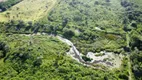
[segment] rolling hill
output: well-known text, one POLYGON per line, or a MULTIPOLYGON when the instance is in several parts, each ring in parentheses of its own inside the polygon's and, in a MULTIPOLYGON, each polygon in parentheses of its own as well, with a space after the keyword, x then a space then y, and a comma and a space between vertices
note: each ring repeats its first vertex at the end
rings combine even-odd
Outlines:
POLYGON ((142 1, 138 0, 12 0, 8 0, 0 3, 0 10, 1 8, 0 17, 0 79, 3 80, 41 80, 142 80, 142 16, 142 1))
POLYGON ((24 0, 19 3, 13 6, 9 9, 8 10, 1 13, 0 14, 0 19, 1 17, 0 21, 4 21, 15 20, 32 21, 36 21, 41 18, 42 18, 47 15, 47 14, 52 8, 56 4, 56 0, 24 0))

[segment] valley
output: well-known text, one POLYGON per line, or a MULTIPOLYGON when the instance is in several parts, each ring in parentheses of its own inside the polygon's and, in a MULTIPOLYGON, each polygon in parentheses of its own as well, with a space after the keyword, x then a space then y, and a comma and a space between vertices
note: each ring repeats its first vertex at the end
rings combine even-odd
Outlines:
POLYGON ((138 0, 80 0, 0 0, 0 80, 142 80, 142 42, 142 1, 138 0))

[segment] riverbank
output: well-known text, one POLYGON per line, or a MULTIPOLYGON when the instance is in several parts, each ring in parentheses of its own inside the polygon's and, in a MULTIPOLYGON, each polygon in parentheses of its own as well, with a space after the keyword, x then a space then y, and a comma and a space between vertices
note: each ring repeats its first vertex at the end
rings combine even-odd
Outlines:
POLYGON ((70 46, 70 50, 67 52, 66 52, 68 56, 69 56, 73 59, 82 64, 86 66, 89 66, 94 67, 94 65, 101 65, 106 67, 110 69, 117 68, 119 68, 120 67, 122 63, 123 55, 121 54, 115 54, 114 52, 110 52, 102 51, 94 53, 92 52, 88 52, 87 55, 84 55, 77 50, 77 49, 71 41, 67 39, 60 36, 55 36, 51 34, 50 35, 46 33, 37 33, 35 34, 20 34, 23 36, 29 36, 27 37, 36 36, 41 36, 39 35, 48 36, 55 37, 61 41, 69 46, 70 46), (82 59, 82 56, 84 56, 91 59, 91 61, 86 61, 82 59))

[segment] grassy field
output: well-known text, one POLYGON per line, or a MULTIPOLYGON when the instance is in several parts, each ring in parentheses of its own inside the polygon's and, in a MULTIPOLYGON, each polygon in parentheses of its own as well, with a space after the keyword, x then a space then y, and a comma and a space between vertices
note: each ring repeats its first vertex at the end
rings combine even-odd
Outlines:
POLYGON ((36 21, 41 18, 45 16, 43 15, 47 15, 47 14, 51 8, 55 5, 56 1, 57 0, 23 0, 23 1, 14 6, 8 10, 4 12, 0 13, 0 22, 12 20, 14 19, 15 20, 32 21, 36 21))
POLYGON ((3 2, 7 0, 5 0, 0 0, 0 2, 3 2))

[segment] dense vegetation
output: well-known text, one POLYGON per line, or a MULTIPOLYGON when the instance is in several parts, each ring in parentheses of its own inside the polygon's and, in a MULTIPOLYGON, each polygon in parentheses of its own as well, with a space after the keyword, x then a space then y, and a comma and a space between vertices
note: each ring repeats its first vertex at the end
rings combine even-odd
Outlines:
MULTIPOLYGON (((142 1, 138 0, 87 0, 89 1, 83 0, 57 0, 56 6, 45 16, 37 21, 31 21, 25 22, 22 20, 11 20, 8 22, 0 22, 0 65, 1 63, 0 70, 0 79, 8 80, 11 79, 15 80, 16 79, 24 79, 37 80, 41 79, 45 80, 52 79, 67 80, 71 79, 76 80, 119 80, 117 79, 127 80, 131 78, 133 80, 141 80, 142 78, 142 18, 142 1), (50 36, 46 35, 42 35, 28 36, 31 34, 38 33, 38 32, 42 33, 46 33, 54 35, 61 35, 66 38, 71 40, 75 45, 80 52, 85 55, 89 52, 99 52, 104 50, 114 52, 119 54, 122 53, 125 57, 121 66, 119 69, 108 70, 102 66, 99 65, 94 69, 85 66, 73 60, 68 56, 65 53, 69 51, 69 46, 61 42, 57 38, 50 36), (97 68, 98 66, 103 68, 99 69, 97 68)), ((0 4, 0 9, 5 10, 9 8, 16 3, 21 0, 9 0, 0 4)), ((84 59, 90 61, 90 59, 83 56, 84 59)))
MULTIPOLYGON (((104 79, 115 80, 120 78, 123 79, 128 79, 127 65, 123 67, 123 64, 121 69, 117 69, 113 71, 94 69, 87 67, 86 67, 79 63, 73 60, 68 56, 67 57, 65 53, 69 50, 69 46, 68 46, 61 42, 57 39, 51 36, 51 37, 46 35, 44 36, 40 35, 30 36, 23 34, 8 34, 6 35, 1 35, 0 38, 0 48, 1 52, 5 54, 5 56, 2 56, 0 59, 0 65, 1 63, 0 70, 0 79, 4 80, 8 80, 10 79, 14 80, 25 79, 35 80, 44 79, 44 80, 51 79, 49 80, 54 79, 54 80, 58 79, 63 80, 61 79, 68 80, 71 78, 72 79, 83 80, 90 79, 88 80, 104 79), (112 74, 116 72, 119 74, 112 74), (3 52, 6 50, 8 52, 3 52)), ((124 58, 124 64, 126 60, 124 58)))
POLYGON ((141 80, 142 78, 141 74, 142 76, 142 51, 135 50, 131 55, 131 58, 130 56, 132 63, 132 71, 134 74, 136 80, 141 80))
POLYGON ((20 2, 21 1, 23 0, 6 0, 5 2, 1 2, 0 5, 0 9, 1 11, 5 11, 14 5, 20 2))

